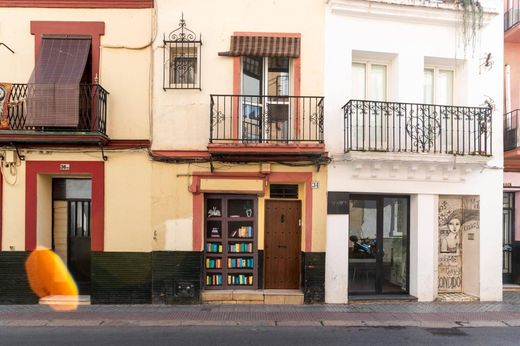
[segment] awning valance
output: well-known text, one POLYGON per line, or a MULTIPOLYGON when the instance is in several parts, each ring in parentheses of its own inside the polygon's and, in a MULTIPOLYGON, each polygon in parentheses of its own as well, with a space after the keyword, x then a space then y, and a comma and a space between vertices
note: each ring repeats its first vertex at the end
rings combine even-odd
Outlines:
POLYGON ((218 53, 221 56, 251 56, 274 57, 285 57, 296 58, 300 56, 300 37, 286 37, 264 36, 231 36, 230 51, 218 53))
POLYGON ((29 82, 27 92, 27 104, 28 110, 25 125, 30 126, 57 127, 77 127, 79 122, 79 86, 84 72, 90 49, 91 43, 90 38, 43 38, 38 58, 29 82))

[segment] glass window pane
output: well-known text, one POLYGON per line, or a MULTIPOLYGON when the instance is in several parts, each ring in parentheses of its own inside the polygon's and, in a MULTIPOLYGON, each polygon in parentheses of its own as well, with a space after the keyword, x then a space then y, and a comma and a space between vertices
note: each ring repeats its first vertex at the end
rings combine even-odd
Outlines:
POLYGON ((425 69, 424 72, 424 103, 429 104, 433 104, 434 102, 433 93, 434 89, 434 70, 432 69, 425 69))
POLYGON ((445 70, 439 70, 437 88, 436 87, 437 97, 437 103, 443 105, 453 105, 453 71, 445 70))
POLYGON ((263 66, 263 57, 243 57, 242 64, 242 82, 243 84, 242 91, 244 95, 262 95, 263 66))
POLYGON ((368 94, 370 100, 379 101, 386 101, 386 66, 382 65, 371 65, 369 88, 369 96, 368 94))
POLYGON ((289 96, 289 58, 285 58, 268 58, 268 88, 267 92, 269 96, 289 96))
POLYGON ((359 63, 352 63, 352 99, 363 100, 365 99, 366 79, 366 65, 359 63))

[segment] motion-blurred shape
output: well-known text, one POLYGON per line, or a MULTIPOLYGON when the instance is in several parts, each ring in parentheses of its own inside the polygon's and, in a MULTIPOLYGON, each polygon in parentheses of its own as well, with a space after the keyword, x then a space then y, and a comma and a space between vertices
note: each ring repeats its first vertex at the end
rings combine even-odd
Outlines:
POLYGON ((70 274, 67 268, 59 256, 49 249, 42 248, 38 248, 31 253, 26 261, 25 266, 28 279, 31 288, 36 295, 41 298, 60 295, 61 299, 53 300, 49 305, 54 309, 60 311, 65 311, 76 310, 78 303, 78 289, 74 280, 70 274))

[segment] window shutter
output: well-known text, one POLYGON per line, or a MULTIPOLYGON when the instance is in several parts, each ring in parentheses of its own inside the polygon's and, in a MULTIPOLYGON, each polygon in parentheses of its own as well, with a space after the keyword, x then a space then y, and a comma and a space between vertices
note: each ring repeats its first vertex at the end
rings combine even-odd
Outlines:
POLYGON ((37 62, 28 84, 27 97, 27 110, 26 126, 59 127, 77 127, 79 123, 79 86, 89 54, 91 43, 91 38, 43 38, 37 62))

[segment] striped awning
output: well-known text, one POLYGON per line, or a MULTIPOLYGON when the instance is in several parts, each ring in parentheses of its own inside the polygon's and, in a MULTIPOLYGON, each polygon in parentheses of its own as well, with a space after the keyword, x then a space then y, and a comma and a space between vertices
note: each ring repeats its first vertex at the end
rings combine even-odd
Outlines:
POLYGON ((250 56, 273 57, 285 57, 296 58, 300 56, 300 37, 284 37, 262 36, 231 36, 231 40, 230 51, 218 53, 221 56, 250 56))

